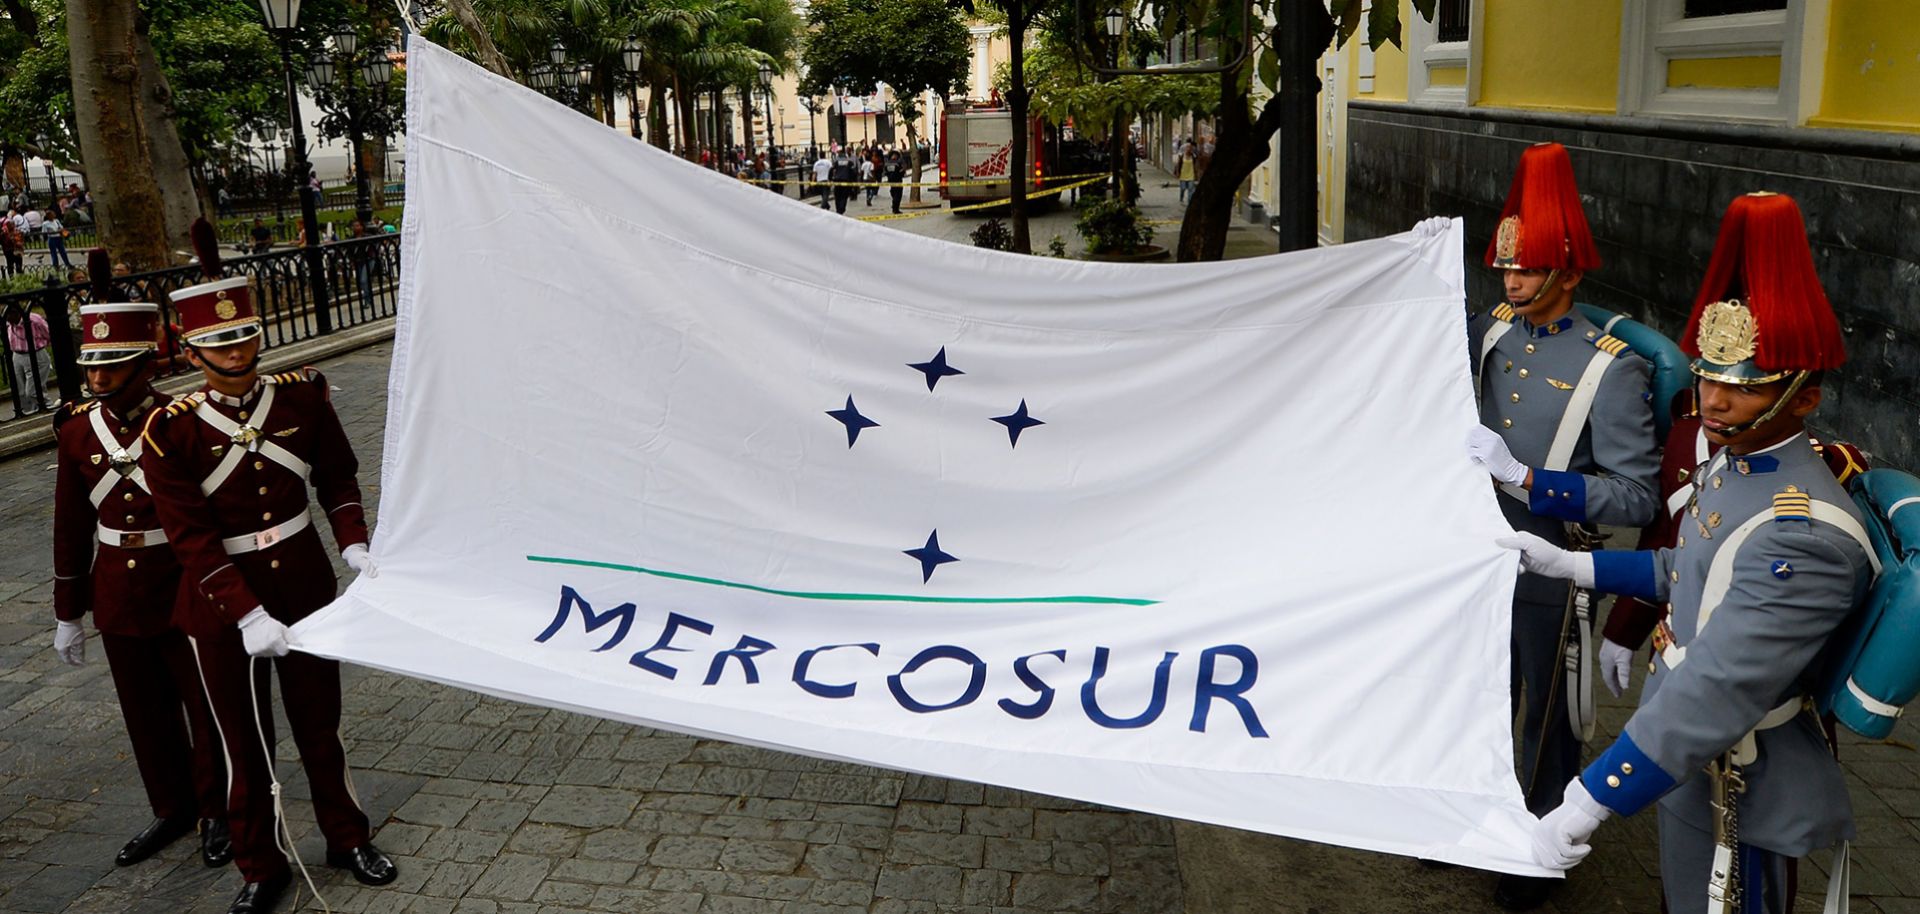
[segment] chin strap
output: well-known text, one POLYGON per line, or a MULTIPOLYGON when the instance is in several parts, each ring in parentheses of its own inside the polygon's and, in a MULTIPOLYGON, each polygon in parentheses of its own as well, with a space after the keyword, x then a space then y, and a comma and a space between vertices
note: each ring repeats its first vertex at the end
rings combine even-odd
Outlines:
MULTIPOLYGON (((1791 398, 1800 390, 1811 375, 1810 371, 1798 371, 1794 375, 1787 388, 1770 408, 1762 415, 1751 421, 1722 430, 1718 430, 1716 434, 1730 437, 1742 434, 1768 422, 1777 416, 1791 398)), ((1700 402, 1697 380, 1694 393, 1696 403, 1700 402)))
POLYGON ((143 354, 135 357, 136 370, 128 376, 128 381, 116 389, 105 391, 93 390, 89 384, 89 392, 94 399, 110 405, 117 396, 130 389, 143 386, 148 379, 146 368, 151 359, 151 354, 143 354))
POLYGON ((256 371, 260 363, 260 354, 258 349, 247 365, 236 369, 224 369, 203 358, 200 359, 201 364, 208 370, 219 376, 230 378, 244 377, 256 371))
POLYGON ((1531 306, 1552 290, 1561 270, 1557 268, 1551 268, 1548 273, 1545 281, 1538 292, 1524 302, 1509 304, 1516 309, 1531 306))

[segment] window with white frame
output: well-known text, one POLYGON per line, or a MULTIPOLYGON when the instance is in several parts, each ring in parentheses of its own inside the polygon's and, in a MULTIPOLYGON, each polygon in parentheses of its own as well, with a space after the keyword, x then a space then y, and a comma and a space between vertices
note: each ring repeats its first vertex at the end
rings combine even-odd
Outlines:
POLYGON ((1648 0, 1624 4, 1618 110, 1623 114, 1694 117, 1757 123, 1801 125, 1818 108, 1830 0, 1648 0))
POLYGON ((1431 22, 1416 13, 1404 23, 1408 60, 1408 92, 1410 101, 1446 105, 1471 105, 1478 96, 1479 54, 1475 37, 1481 33, 1480 18, 1484 4, 1468 0, 1439 0, 1431 22))

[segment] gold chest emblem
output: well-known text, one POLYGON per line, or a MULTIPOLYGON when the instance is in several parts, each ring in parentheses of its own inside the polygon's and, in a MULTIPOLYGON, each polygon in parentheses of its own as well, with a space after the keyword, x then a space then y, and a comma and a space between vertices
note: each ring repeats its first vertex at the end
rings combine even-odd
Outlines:
POLYGON ((98 321, 93 324, 90 331, 92 337, 97 340, 106 340, 110 334, 110 329, 105 321, 98 321))

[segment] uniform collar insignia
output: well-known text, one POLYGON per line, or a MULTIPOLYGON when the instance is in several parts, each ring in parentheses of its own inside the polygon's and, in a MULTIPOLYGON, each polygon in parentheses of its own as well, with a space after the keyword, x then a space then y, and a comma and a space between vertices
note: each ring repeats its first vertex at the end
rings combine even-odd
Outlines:
POLYGON ((257 380, 255 385, 243 395, 238 397, 227 396, 215 390, 209 389, 203 391, 207 398, 215 403, 231 407, 243 407, 257 396, 264 386, 264 380, 257 380))
POLYGON ((1779 469, 1780 461, 1777 457, 1765 455, 1749 455, 1742 457, 1734 457, 1732 463, 1734 470, 1742 475, 1751 475, 1771 473, 1779 469))
POLYGON ((1527 328, 1530 335, 1534 338, 1544 338, 1562 333, 1573 327, 1574 321, 1570 315, 1555 321, 1541 325, 1534 325, 1529 322, 1527 328))

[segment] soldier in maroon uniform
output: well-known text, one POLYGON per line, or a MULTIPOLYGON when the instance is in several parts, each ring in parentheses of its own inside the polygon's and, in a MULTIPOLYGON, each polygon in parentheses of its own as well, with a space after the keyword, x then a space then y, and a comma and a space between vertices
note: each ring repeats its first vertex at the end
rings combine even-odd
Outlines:
POLYGON ((276 844, 272 764, 271 672, 278 670, 287 718, 310 782, 317 822, 327 841, 327 864, 348 869, 365 885, 383 885, 397 878, 396 864, 370 842, 369 820, 357 803, 339 733, 342 697, 338 663, 288 650, 286 629, 334 598, 337 580, 309 512, 309 482, 347 564, 362 574, 375 575, 357 480, 357 460, 332 405, 326 380, 313 368, 263 378, 257 371, 261 323, 254 310, 249 278, 220 278, 217 244, 203 219, 194 226, 194 243, 209 281, 172 293, 188 355, 203 372, 207 386, 155 413, 147 422, 142 460, 167 537, 185 570, 178 619, 192 641, 233 769, 229 808, 235 858, 247 883, 230 907, 230 914, 268 911, 291 880, 288 861, 276 844))
POLYGON ((94 399, 63 407, 54 417, 58 447, 54 526, 56 650, 64 662, 83 664, 86 634, 80 620, 91 609, 103 645, 137 766, 155 818, 115 855, 118 866, 136 864, 199 825, 203 862, 214 868, 231 860, 224 798, 225 766, 188 640, 172 622, 181 571, 158 522, 146 479, 138 464, 143 448, 139 433, 149 415, 167 402, 150 384, 160 316, 156 305, 124 302, 113 294, 110 257, 98 248, 88 255, 93 302, 81 308, 83 340, 78 357, 94 399))

